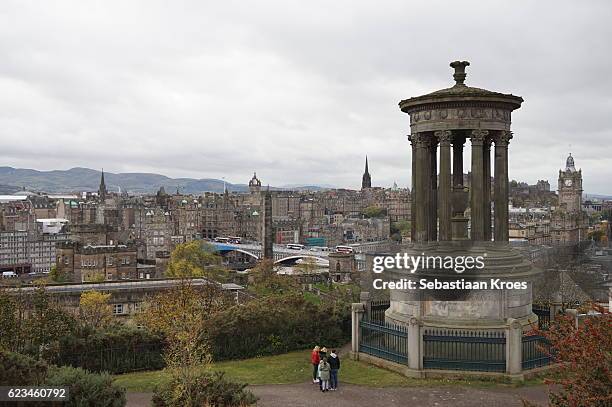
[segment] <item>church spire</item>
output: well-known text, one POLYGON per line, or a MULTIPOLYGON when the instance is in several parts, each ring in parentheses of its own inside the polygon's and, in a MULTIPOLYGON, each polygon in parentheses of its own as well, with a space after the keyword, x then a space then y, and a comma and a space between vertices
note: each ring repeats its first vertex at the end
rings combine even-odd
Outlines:
POLYGON ((103 200, 105 199, 108 192, 105 184, 104 171, 102 167, 100 183, 98 193, 99 197, 103 200))
POLYGON ((364 175, 363 173, 362 180, 362 189, 371 188, 371 177, 369 173, 368 163, 368 159, 366 154, 365 166, 364 175))

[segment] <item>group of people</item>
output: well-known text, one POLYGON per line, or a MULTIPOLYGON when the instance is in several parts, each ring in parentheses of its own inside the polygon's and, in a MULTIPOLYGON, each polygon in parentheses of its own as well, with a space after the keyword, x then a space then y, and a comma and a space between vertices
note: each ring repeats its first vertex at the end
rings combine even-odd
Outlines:
POLYGON ((320 390, 322 392, 326 392, 330 390, 335 391, 338 387, 338 371, 340 368, 340 359, 333 348, 328 357, 327 352, 327 348, 323 347, 315 346, 311 354, 311 363, 313 367, 313 384, 319 384, 320 390))

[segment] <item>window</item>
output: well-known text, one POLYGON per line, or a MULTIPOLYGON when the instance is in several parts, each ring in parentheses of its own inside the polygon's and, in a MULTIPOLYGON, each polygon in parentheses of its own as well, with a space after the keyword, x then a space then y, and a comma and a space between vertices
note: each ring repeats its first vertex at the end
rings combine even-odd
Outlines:
POLYGON ((122 304, 114 304, 113 307, 113 314, 118 315, 124 314, 124 305, 122 304))

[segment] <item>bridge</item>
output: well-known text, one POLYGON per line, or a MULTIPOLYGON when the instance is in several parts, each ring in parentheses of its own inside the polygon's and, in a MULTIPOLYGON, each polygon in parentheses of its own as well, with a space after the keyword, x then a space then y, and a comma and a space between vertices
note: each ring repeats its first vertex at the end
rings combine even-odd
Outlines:
MULTIPOLYGON (((274 264, 289 264, 293 263, 299 259, 312 259, 320 261, 328 262, 328 255, 331 251, 326 251, 319 249, 310 249, 306 248, 302 250, 288 249, 285 245, 273 244, 274 264)), ((388 240, 380 242, 368 242, 357 245, 351 245, 355 251, 355 256, 359 270, 365 270, 365 253, 388 252, 391 244, 388 240)), ((262 248, 261 244, 234 244, 211 242, 220 253, 233 251, 243 253, 252 257, 256 260, 262 259, 262 248)))
MULTIPOLYGON (((301 250, 287 249, 286 245, 278 245, 273 245, 274 263, 277 264, 286 264, 293 263, 300 259, 311 259, 321 261, 328 262, 328 252, 324 251, 315 251, 307 249, 301 250)), ((256 260, 260 260, 263 255, 262 246, 259 244, 232 244, 218 243, 214 242, 213 244, 220 253, 233 251, 243 253, 252 257, 256 260)))

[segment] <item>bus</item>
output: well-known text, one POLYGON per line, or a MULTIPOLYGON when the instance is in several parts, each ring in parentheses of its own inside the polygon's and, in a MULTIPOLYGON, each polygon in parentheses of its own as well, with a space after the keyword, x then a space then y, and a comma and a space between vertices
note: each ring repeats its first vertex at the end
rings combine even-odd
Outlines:
POLYGON ((290 243, 286 245, 286 248, 292 250, 304 250, 305 246, 301 244, 294 243, 290 243))
POLYGON ((213 240, 216 242, 221 243, 229 243, 230 239, 229 238, 221 237, 217 237, 213 240))
POLYGON ((353 247, 349 246, 341 245, 339 245, 335 247, 336 252, 343 253, 354 253, 354 251, 353 247))
POLYGON ((229 237, 229 243, 237 244, 241 244, 241 237, 237 237, 233 236, 231 237, 229 237))

